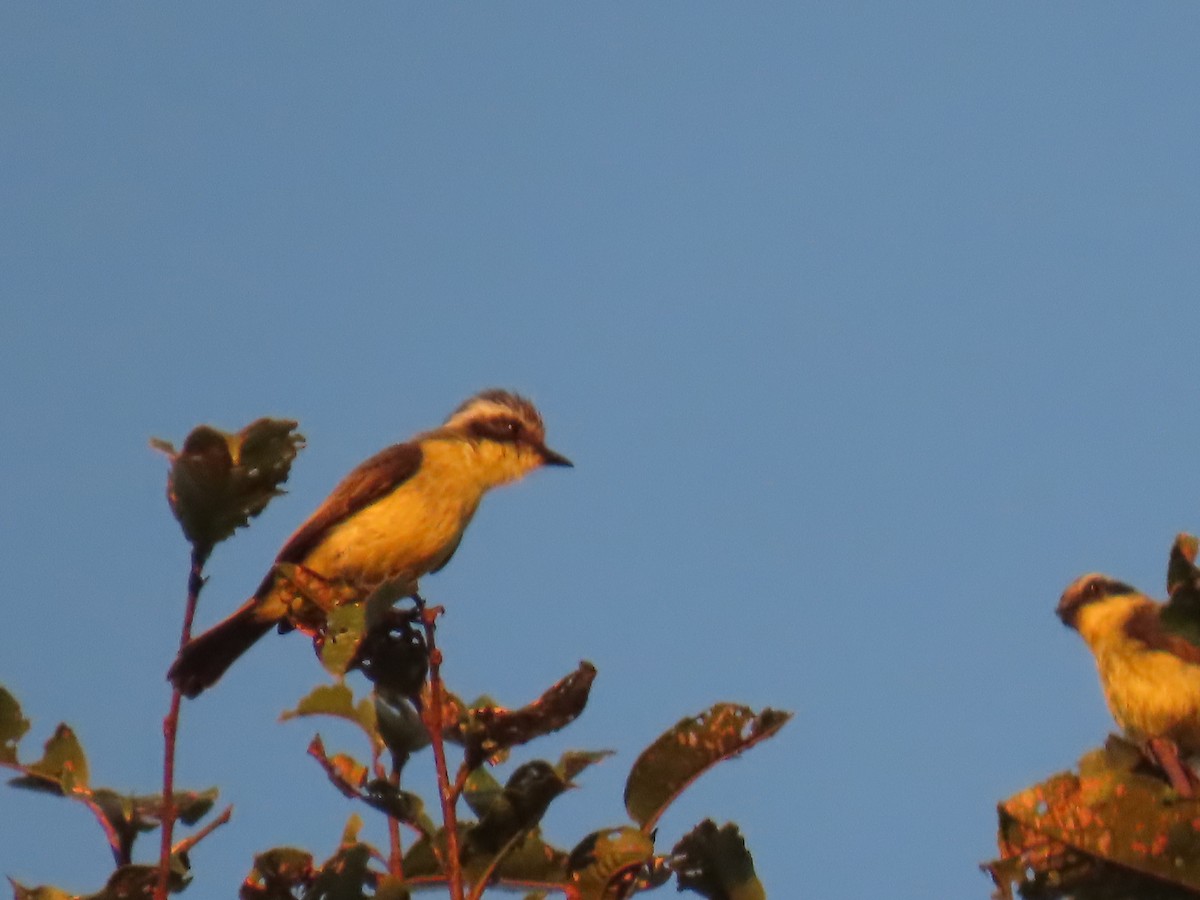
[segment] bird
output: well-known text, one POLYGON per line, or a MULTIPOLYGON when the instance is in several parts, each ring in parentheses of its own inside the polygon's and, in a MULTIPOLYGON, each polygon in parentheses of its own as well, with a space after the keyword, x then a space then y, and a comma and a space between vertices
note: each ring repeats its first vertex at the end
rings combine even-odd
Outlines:
POLYGON ((1094 656, 1106 702, 1116 722, 1130 739, 1139 744, 1146 756, 1166 773, 1172 785, 1183 797, 1197 796, 1200 780, 1182 758, 1200 753, 1200 646, 1167 629, 1162 616, 1166 605, 1147 596, 1127 584, 1092 572, 1073 581, 1062 594, 1055 612, 1063 623, 1080 634, 1094 656))
POLYGON ((484 494, 542 467, 572 467, 572 461, 547 447, 543 419, 531 401, 507 390, 489 389, 475 394, 454 410, 441 426, 384 449, 355 467, 286 541, 255 593, 236 612, 182 646, 167 676, 176 689, 191 699, 213 685, 242 654, 274 627, 311 629, 311 623, 295 620, 296 583, 288 573, 297 571, 337 590, 339 603, 377 597, 389 602, 416 595, 418 579, 445 566, 453 556, 484 494))

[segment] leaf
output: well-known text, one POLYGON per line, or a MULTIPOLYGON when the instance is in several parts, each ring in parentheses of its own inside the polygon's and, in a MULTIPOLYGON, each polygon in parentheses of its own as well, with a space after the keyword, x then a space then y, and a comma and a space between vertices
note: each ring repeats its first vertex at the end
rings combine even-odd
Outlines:
POLYGON ((482 817, 503 796, 504 786, 485 768, 480 768, 471 772, 464 785, 463 798, 469 807, 476 816, 482 817))
POLYGON ((368 600, 365 606, 366 633, 348 667, 360 669, 379 691, 390 697, 397 696, 414 701, 418 699, 428 672, 428 652, 424 635, 418 627, 419 613, 414 609, 377 608, 381 605, 368 600))
POLYGON ((307 888, 314 880, 313 856, 306 851, 289 847, 282 847, 269 850, 255 857, 253 867, 239 891, 239 900, 294 900, 294 889, 307 888))
POLYGON ((367 778, 368 770, 366 766, 346 754, 335 754, 332 758, 327 755, 321 738, 318 734, 311 741, 307 752, 321 764, 331 782, 345 796, 352 799, 361 798, 361 790, 367 778))
POLYGON ((25 719, 18 701, 4 688, 0 685, 0 763, 17 763, 17 745, 30 727, 30 721, 25 719))
POLYGON ((510 777, 500 795, 491 797, 477 824, 468 830, 463 850, 470 856, 493 855, 499 852, 509 840, 537 825, 553 799, 567 789, 567 785, 549 763, 535 759, 517 768, 510 777))
POLYGON ((346 674, 357 657, 364 637, 365 621, 364 603, 354 602, 346 602, 348 598, 340 598, 337 605, 328 612, 320 643, 320 660, 325 669, 338 678, 346 674))
POLYGON ((352 689, 344 683, 317 686, 310 693, 300 700, 295 709, 283 712, 280 717, 281 722, 296 718, 323 715, 330 716, 348 721, 360 728, 374 744, 376 740, 376 721, 374 705, 366 698, 355 705, 352 689))
POLYGON ((537 884, 546 885, 558 885, 567 883, 567 865, 568 853, 544 842, 538 829, 534 828, 522 836, 496 869, 496 874, 500 879, 525 885, 537 884))
POLYGON ((282 493, 279 487, 288 477, 292 461, 304 443, 303 436, 295 432, 297 422, 262 418, 233 435, 204 424, 192 430, 178 453, 170 442, 152 438, 151 446, 169 456, 171 465, 168 477, 168 502, 185 535, 195 548, 206 553, 262 512, 272 498, 282 493))
POLYGON ((467 710, 454 728, 454 739, 465 747, 465 764, 470 770, 476 768, 489 758, 505 750, 558 730, 573 721, 584 709, 597 671, 590 663, 582 662, 577 670, 558 682, 532 703, 515 711, 493 706, 467 710))
POLYGON ((628 897, 656 871, 653 839, 648 834, 636 828, 627 826, 594 832, 582 840, 570 853, 567 864, 568 873, 580 900, 605 900, 628 897))
POLYGON ((672 868, 675 872, 679 889, 693 891, 710 900, 766 900, 766 894, 755 874, 752 858, 736 825, 729 823, 719 829, 712 820, 705 820, 680 840, 673 850, 672 868))
POLYGON ((82 748, 70 727, 65 724, 60 724, 50 739, 45 743, 43 757, 37 762, 25 767, 26 776, 14 779, 9 783, 17 787, 63 794, 70 793, 78 789, 86 789, 88 780, 88 765, 82 748))
POLYGON ((369 871, 370 847, 360 842, 343 846, 321 867, 311 887, 304 894, 305 900, 364 900, 367 896, 363 888, 373 883, 375 875, 369 871))
POLYGON ((613 750, 603 750, 599 751, 566 751, 560 757, 556 770, 564 781, 570 783, 579 774, 589 767, 615 754, 613 750))
POLYGON ((9 882, 13 888, 13 900, 78 900, 77 896, 51 886, 42 886, 31 888, 24 886, 10 877, 9 882))
POLYGON ((1079 762, 1079 773, 1063 772, 1008 799, 999 806, 999 858, 985 866, 1003 892, 1016 882, 1023 894, 1048 897, 1095 896, 1098 889, 1106 895, 1173 897, 1200 890, 1200 823, 1193 804, 1179 801, 1173 790, 1160 779, 1141 773, 1140 753, 1123 741, 1114 738, 1108 747, 1088 753, 1079 762), (1108 893, 1121 885, 1121 893, 1108 893))
POLYGON ((423 800, 416 794, 402 790, 383 779, 373 779, 364 786, 361 797, 365 802, 389 816, 413 827, 427 835, 436 832, 436 827, 425 811, 423 800))
POLYGON ((791 717, 791 713, 766 708, 760 714, 744 706, 721 703, 696 716, 682 719, 647 748, 634 763, 625 787, 625 805, 632 819, 649 832, 670 803, 695 779, 721 760, 734 756, 778 732, 791 717))
MULTIPOLYGON (((161 823, 162 807, 162 795, 124 795, 107 788, 99 788, 92 792, 90 798, 93 806, 108 823, 117 836, 123 858, 129 859, 137 835, 155 829, 161 823)), ((204 792, 175 792, 174 797, 177 819, 187 825, 194 824, 210 811, 218 795, 218 790, 213 788, 204 792)))
POLYGON ((1186 534, 1178 534, 1170 555, 1167 576, 1169 599, 1161 614, 1161 620, 1168 630, 1200 646, 1200 570, 1194 565, 1198 546, 1197 538, 1186 534))
MULTIPOLYGON (((108 880, 103 890, 86 900, 130 900, 134 898, 152 900, 159 876, 158 866, 131 864, 119 867, 108 880)), ((189 871, 185 862, 173 854, 169 875, 169 886, 172 893, 183 889, 190 879, 189 871)))

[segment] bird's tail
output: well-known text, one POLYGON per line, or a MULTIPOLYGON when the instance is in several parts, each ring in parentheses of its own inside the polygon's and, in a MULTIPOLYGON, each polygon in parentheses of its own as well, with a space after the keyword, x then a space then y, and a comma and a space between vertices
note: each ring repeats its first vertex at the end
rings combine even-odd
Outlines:
POLYGON ((257 598, 252 598, 235 612, 182 647, 167 676, 176 689, 189 698, 193 698, 215 683, 235 661, 274 626, 277 622, 256 615, 257 598))

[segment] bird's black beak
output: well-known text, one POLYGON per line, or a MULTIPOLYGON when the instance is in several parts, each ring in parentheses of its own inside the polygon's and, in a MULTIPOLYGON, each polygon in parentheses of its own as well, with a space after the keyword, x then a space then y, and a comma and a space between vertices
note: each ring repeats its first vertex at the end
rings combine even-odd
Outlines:
POLYGON ((1064 625, 1071 628, 1075 627, 1079 605, 1078 598, 1074 592, 1069 589, 1061 596, 1055 611, 1057 616, 1064 625))
POLYGON ((543 445, 539 448, 544 464, 550 466, 573 467, 573 463, 569 459, 543 445))

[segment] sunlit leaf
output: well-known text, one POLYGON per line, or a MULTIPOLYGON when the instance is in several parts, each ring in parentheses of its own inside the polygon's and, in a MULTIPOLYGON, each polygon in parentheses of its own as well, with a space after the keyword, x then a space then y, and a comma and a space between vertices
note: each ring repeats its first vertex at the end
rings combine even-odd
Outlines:
POLYGON ((597 671, 590 663, 582 662, 577 670, 553 686, 534 702, 515 711, 493 706, 468 710, 458 722, 456 739, 465 747, 467 768, 474 768, 501 751, 527 742, 537 737, 557 731, 575 719, 584 710, 597 671))
POLYGON ((1140 755, 1129 745, 1115 738, 1107 748, 1086 754, 1080 761, 1078 773, 1062 773, 1011 797, 999 806, 999 859, 985 866, 1003 891, 1016 882, 1023 892, 1045 897, 1092 896, 1121 886, 1120 896, 1171 897, 1200 891, 1200 823, 1193 804, 1182 802, 1164 780, 1142 773, 1140 755))
POLYGON ((69 793, 77 789, 86 789, 88 781, 88 765, 82 748, 70 727, 61 723, 53 735, 45 744, 43 756, 39 761, 26 767, 27 776, 14 779, 9 783, 22 788, 60 793, 69 793))
POLYGON ((755 874, 752 858, 736 825, 729 823, 719 829, 712 820, 705 820, 678 842, 672 853, 672 865, 680 890, 691 890, 710 900, 765 900, 766 894, 755 874))
POLYGON ((320 657, 322 665, 332 674, 339 677, 346 673, 357 656, 365 631, 365 616, 364 605, 360 602, 344 602, 329 611, 320 648, 320 657))
POLYGON ((303 437, 295 431, 296 421, 263 419, 253 422, 235 435, 203 424, 187 435, 180 452, 167 442, 155 438, 150 445, 168 455, 171 463, 168 479, 168 501, 189 542, 206 552, 262 511, 272 498, 282 493, 278 486, 287 480, 292 461, 304 443, 303 437))
POLYGON ((791 717, 791 713, 768 709, 756 713, 747 707, 722 702, 697 716, 682 719, 647 748, 634 763, 625 787, 625 805, 632 819, 648 832, 675 797, 703 772, 722 760, 734 756, 776 733, 791 717))
POLYGON ((640 830, 629 826, 593 832, 582 841, 570 852, 567 867, 571 880, 580 900, 616 900, 630 896, 637 886, 658 872, 652 837, 640 830))
POLYGON ((331 757, 327 755, 319 734, 312 739, 307 752, 319 762, 330 780, 339 791, 349 798, 356 799, 361 797, 361 790, 367 778, 368 768, 347 754, 336 754, 331 757))
POLYGON ((10 877, 9 882, 13 889, 13 900, 78 900, 77 896, 51 886, 26 887, 10 877))
POLYGON ((296 708, 282 713, 280 719, 284 721, 296 718, 320 715, 330 716, 346 720, 357 726, 374 742, 376 727, 374 706, 369 698, 365 698, 356 704, 350 687, 344 683, 337 684, 317 686, 297 704, 296 708))
POLYGON ((15 697, 0 685, 0 763, 16 763, 18 759, 17 752, 18 743, 30 727, 30 722, 24 718, 21 708, 15 697))

